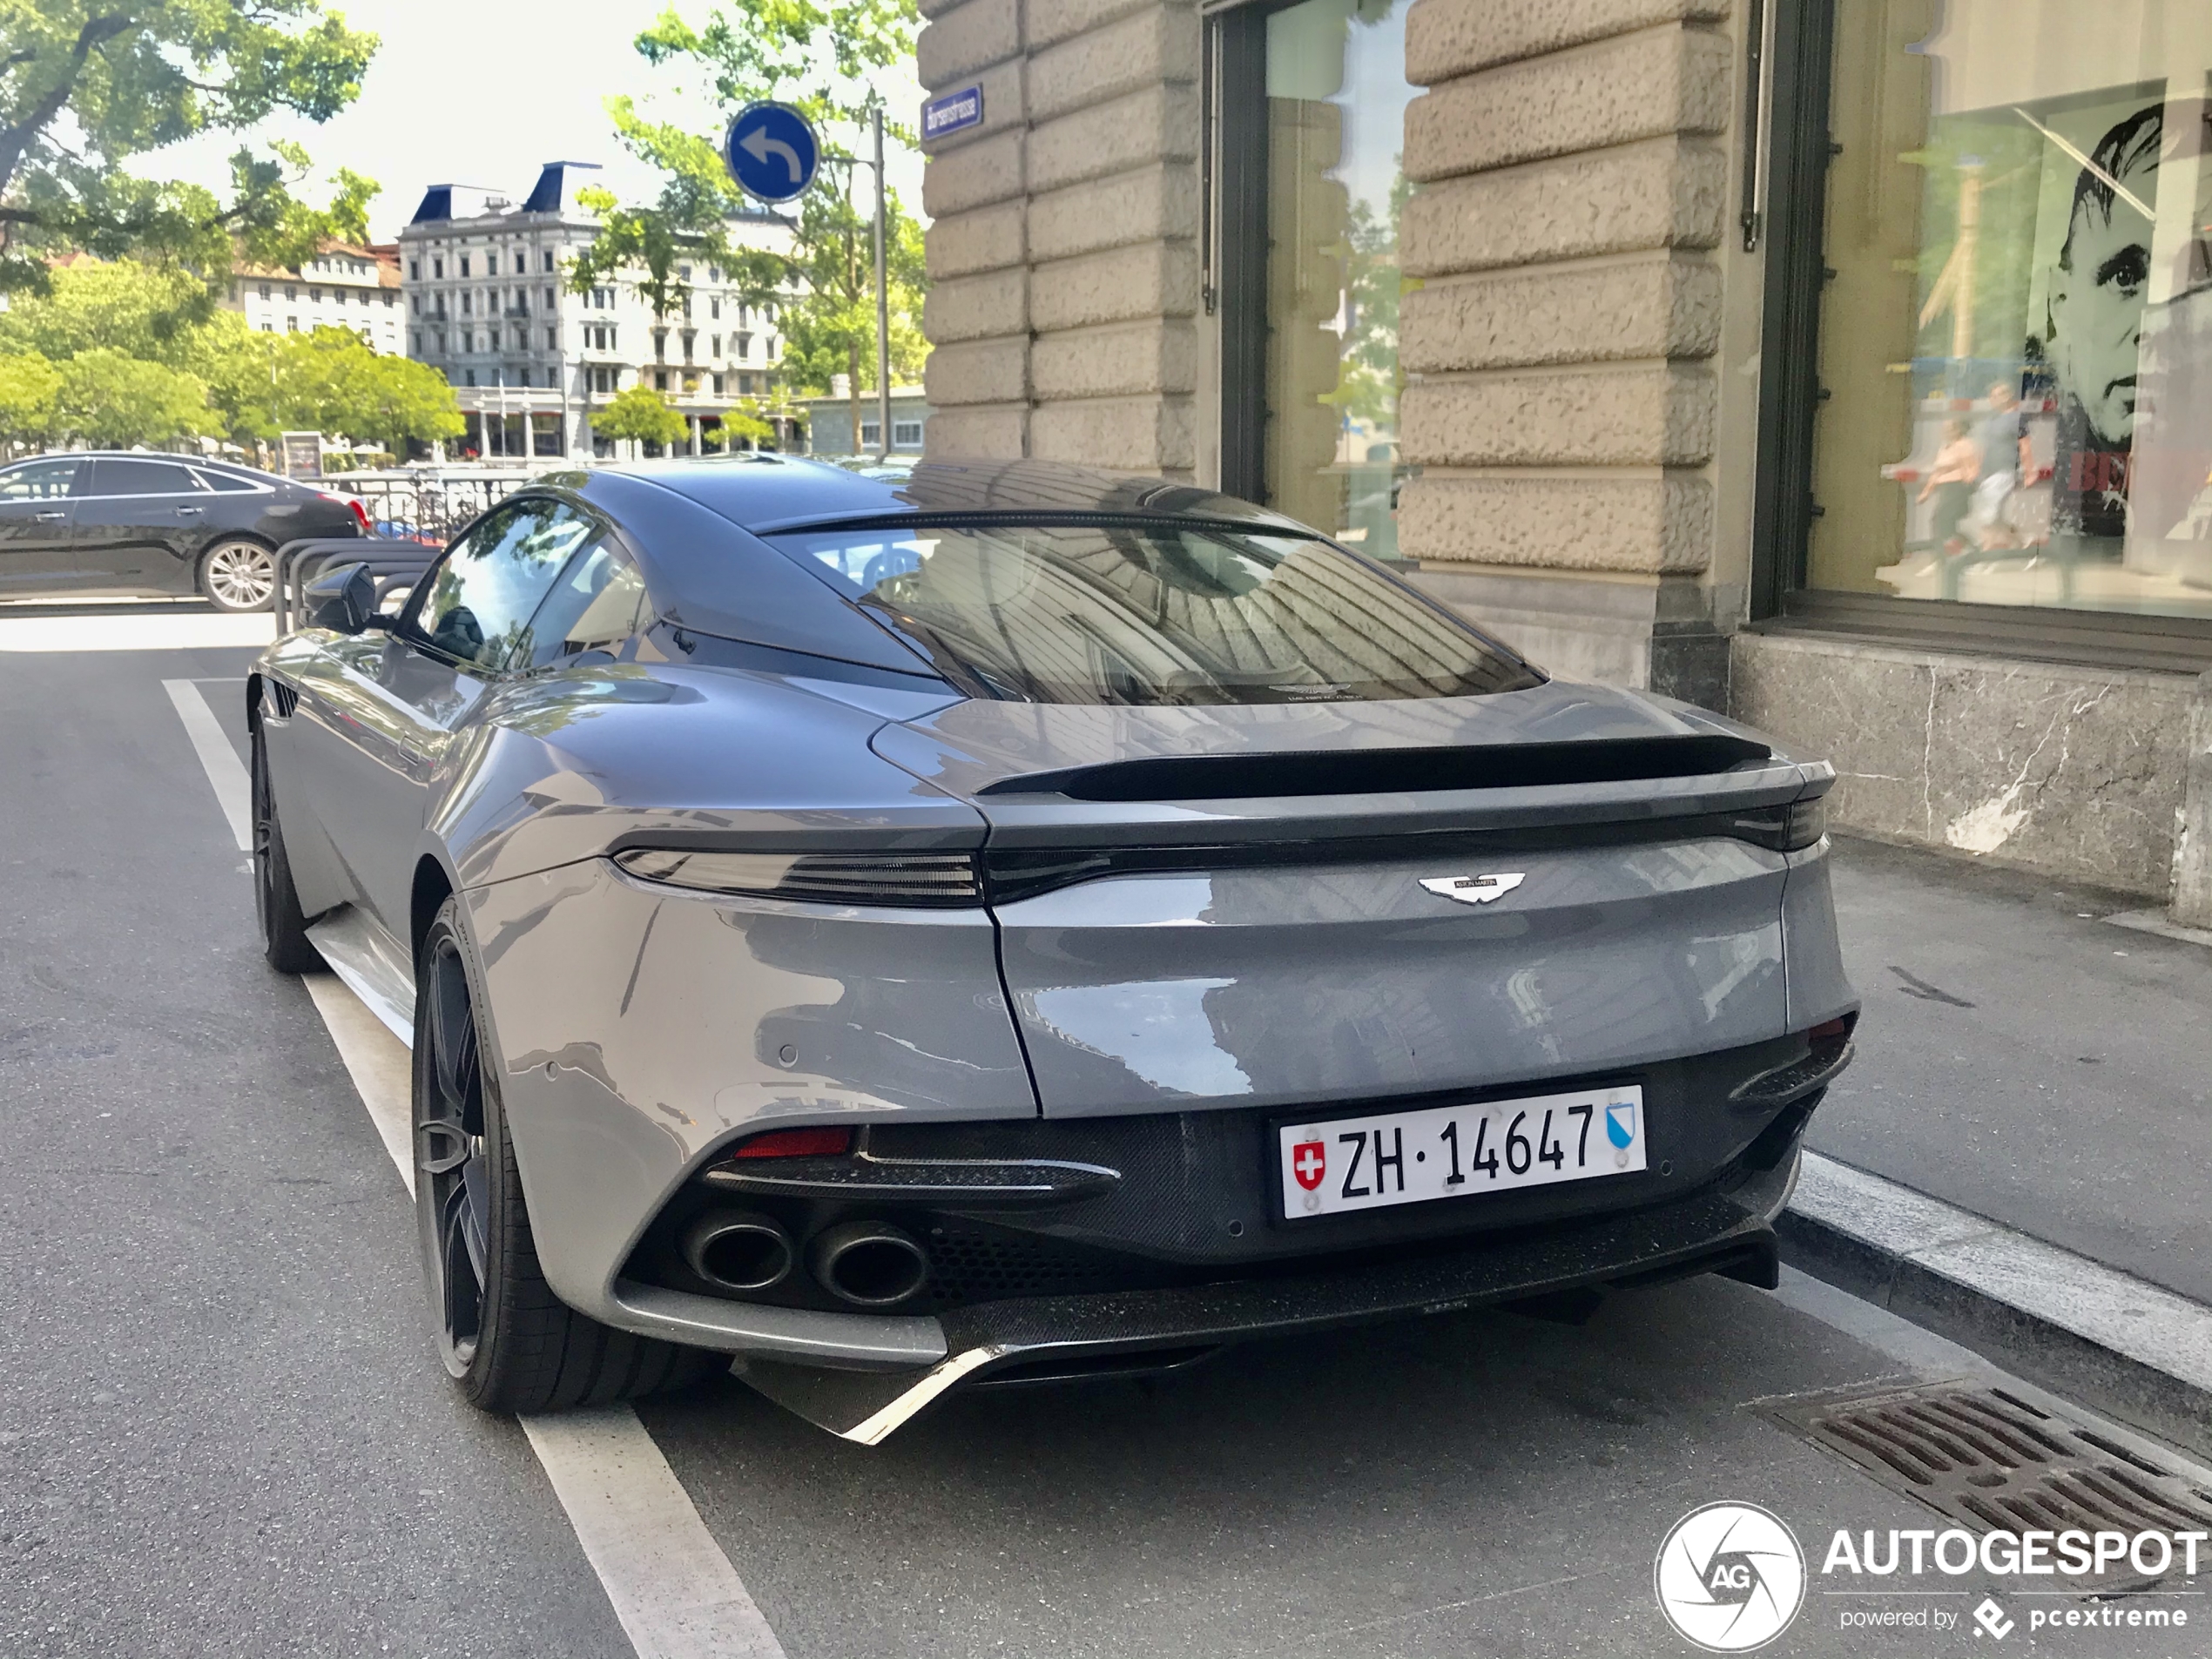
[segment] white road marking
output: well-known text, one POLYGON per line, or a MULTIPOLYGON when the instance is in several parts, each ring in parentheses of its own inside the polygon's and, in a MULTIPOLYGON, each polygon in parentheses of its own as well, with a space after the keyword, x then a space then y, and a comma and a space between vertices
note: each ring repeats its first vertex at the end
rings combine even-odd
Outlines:
MULTIPOLYGON (((520 1420, 638 1659, 784 1659, 780 1643, 648 1432, 627 1406, 520 1420)), ((408 1049, 336 974, 301 976, 409 1197, 414 1193, 411 1123, 412 1057, 408 1049)), ((248 847, 246 774, 207 704, 190 680, 164 681, 241 847, 248 847)))
POLYGON ((204 649, 267 646, 275 637, 273 616, 266 612, 233 615, 202 611, 172 615, 153 614, 45 617, 0 617, 0 652, 69 652, 204 649))
POLYGON ((411 1145, 411 1053, 358 997, 333 974, 308 974, 301 978, 325 1023, 375 1128, 411 1197, 415 1188, 411 1145))
POLYGON ((250 785, 247 774, 217 716, 197 685, 189 679, 167 679, 163 682, 209 780, 240 851, 252 852, 250 785))
POLYGON ((628 1406, 521 1420, 639 1659, 784 1659, 779 1642, 650 1435, 628 1406))

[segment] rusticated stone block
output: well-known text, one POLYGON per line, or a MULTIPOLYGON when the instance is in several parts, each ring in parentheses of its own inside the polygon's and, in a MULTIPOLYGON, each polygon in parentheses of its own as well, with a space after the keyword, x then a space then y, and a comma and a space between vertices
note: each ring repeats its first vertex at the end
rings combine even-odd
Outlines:
MULTIPOLYGON (((1163 0, 1027 0, 1027 37, 1033 48, 1059 42, 1098 28, 1135 12, 1160 9, 1163 0)), ((1193 11, 1192 0, 1164 0, 1165 10, 1193 11)))
POLYGON ((1019 0, 966 0, 962 3, 938 13, 917 37, 915 56, 917 78, 925 90, 940 91, 981 68, 1015 57, 1022 49, 1019 0))
POLYGON ((1679 21, 1716 22, 1729 16, 1728 0, 1416 0, 1406 18, 1406 47, 1407 80, 1428 86, 1493 64, 1526 58, 1660 24, 1679 21))
POLYGON ((1695 466, 1710 459, 1716 402, 1716 383, 1704 369, 1670 365, 1595 371, 1488 374, 1468 381, 1428 381, 1406 387, 1399 404, 1405 458, 1415 464, 1463 466, 1695 466))
POLYGON ((1718 146, 1670 137, 1649 140, 1596 154, 1531 163, 1493 173, 1443 181, 1413 194, 1402 219, 1402 266, 1408 275, 1425 277, 1581 256, 1668 247, 1710 248, 1720 241, 1726 217, 1727 160, 1718 146))
POLYGON ((937 410, 950 406, 1016 403, 1026 401, 1029 395, 1029 341, 1024 334, 936 347, 925 363, 924 382, 929 403, 937 410))
POLYGON ((1134 395, 1152 393, 1188 395, 1194 388, 1196 370, 1194 325, 1186 320, 1163 320, 1039 335, 1034 344, 1031 370, 1035 395, 1040 401, 1134 395))
POLYGON ((1160 84, 1037 125, 1028 136, 1028 187, 1038 193, 1170 159, 1190 159, 1198 154, 1200 111, 1195 87, 1160 84))
POLYGON ((1155 6, 1035 54, 1029 64, 1028 106, 1032 122, 1038 122, 1163 82, 1194 82, 1198 71, 1200 27, 1195 11, 1155 6))
POLYGON ((1089 182, 1031 199, 1028 207, 1028 245, 1032 259, 1042 260, 1059 259, 1131 243, 1195 236, 1199 222, 1199 178, 1195 163, 1167 163, 1089 182))
POLYGON ((1036 266, 1031 273, 1029 314, 1033 327, 1041 333, 1149 317, 1194 315, 1199 300, 1196 250, 1189 243, 1148 243, 1036 266))
POLYGON ((934 284, 925 296, 923 316, 924 334, 934 345, 1009 334, 1026 334, 1029 326, 1028 269, 1015 268, 934 284))
POLYGON ((1023 265, 1026 260, 1026 212, 1022 202, 1011 200, 961 214, 936 219, 925 232, 925 258, 927 277, 934 282, 986 271, 1023 265))
POLYGON ((1729 43, 1718 35, 1670 26, 1471 75, 1416 98, 1406 109, 1404 164, 1408 178, 1428 181, 1678 132, 1717 133, 1726 129, 1731 94, 1729 43))
POLYGON ((1406 294, 1401 301, 1400 360, 1408 372, 1426 374, 1571 362, 1710 356, 1719 347, 1723 282, 1719 268, 1705 260, 1660 253, 1619 264, 1519 270, 1429 283, 1406 294))
POLYGON ((1710 562, 1713 529, 1713 502, 1710 483, 1695 475, 1656 475, 1647 478, 1590 477, 1453 476, 1430 474, 1410 480, 1400 496, 1400 550, 1426 564, 1433 561, 1582 571, 1619 571, 1650 574, 1701 572, 1710 562))
POLYGON ((1031 413, 1030 452, 1036 458, 1138 473, 1186 472, 1195 464, 1192 408, 1189 398, 1152 397, 1087 400, 1042 404, 1031 413))
POLYGON ((932 157, 924 170, 923 197, 924 211, 935 219, 1023 195, 1026 186, 1023 167, 1024 133, 1015 131, 1000 132, 987 140, 932 157))
POLYGON ((1023 459, 1028 448, 1029 411, 1024 405, 1002 407, 954 408, 936 411, 931 415, 925 430, 925 455, 931 459, 1013 460, 1023 459))

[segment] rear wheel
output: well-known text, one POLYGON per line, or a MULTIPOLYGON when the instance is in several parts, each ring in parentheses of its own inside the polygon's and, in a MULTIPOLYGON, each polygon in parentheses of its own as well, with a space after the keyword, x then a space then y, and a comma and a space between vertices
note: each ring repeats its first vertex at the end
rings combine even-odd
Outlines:
POLYGON ((443 1365, 471 1403, 485 1410, 528 1413, 616 1402, 686 1384, 705 1374, 713 1356, 613 1329, 572 1310, 553 1292, 540 1270, 525 1201, 495 1080, 487 1072, 458 927, 455 900, 448 899, 428 931, 418 960, 413 1097, 418 1224, 427 1282, 443 1365))
POLYGON ((274 803, 265 734, 258 718, 251 730, 251 790, 253 857, 257 917, 266 959, 278 971, 294 974, 321 970, 326 964, 307 934, 307 924, 293 881, 274 803))
POLYGON ((272 550, 255 541, 235 539, 218 543, 205 552, 199 560, 197 579, 200 591, 217 610, 227 612, 249 612, 270 609, 275 589, 275 555, 272 550))

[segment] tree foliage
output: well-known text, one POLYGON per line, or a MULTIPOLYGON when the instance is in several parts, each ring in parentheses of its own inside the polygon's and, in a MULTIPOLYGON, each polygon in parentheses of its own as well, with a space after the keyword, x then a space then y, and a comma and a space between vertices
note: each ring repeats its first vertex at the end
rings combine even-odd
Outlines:
POLYGON ((0 427, 0 435, 19 441, 50 438, 92 442, 92 429, 111 434, 130 427, 125 413, 106 411, 102 399, 145 396, 157 414, 128 442, 158 443, 189 435, 223 435, 240 443, 271 441, 284 430, 315 430, 374 439, 397 453, 408 439, 428 441, 458 435, 464 425, 449 384, 428 366, 374 353, 352 331, 327 327, 307 335, 252 333, 239 314, 224 310, 197 319, 198 280, 173 267, 126 260, 106 265, 82 260, 57 268, 45 295, 18 296, 0 319, 0 364, 11 365, 27 388, 38 381, 37 363, 75 389, 60 389, 47 424, 0 427), (199 419, 187 422, 176 418, 180 401, 197 396, 199 419), (119 371, 118 360, 158 374, 119 371))
POLYGON ((670 446, 688 436, 688 421, 656 390, 642 384, 624 388, 591 415, 592 430, 603 436, 670 446))
POLYGON ((51 435, 55 408, 62 381, 61 374, 45 357, 33 353, 0 354, 0 441, 11 445, 42 442, 51 435))
POLYGON ((218 429, 219 417, 209 403, 206 386, 198 376, 104 347, 82 353, 57 366, 60 378, 52 419, 52 435, 97 448, 126 448, 209 435, 218 429))
POLYGON ((212 283, 226 272, 238 247, 260 264, 296 266, 326 237, 365 239, 364 209, 376 185, 341 169, 331 206, 317 210, 292 193, 310 170, 304 152, 287 143, 234 154, 227 202, 200 186, 144 181, 127 171, 132 158, 208 131, 241 132, 281 109, 320 123, 353 101, 378 41, 306 0, 0 0, 0 292, 43 291, 51 254, 83 250, 108 260, 131 253, 176 263, 212 283))
MULTIPOLYGON (((608 110, 624 146, 661 171, 664 186, 655 206, 608 219, 604 257, 578 262, 576 280, 582 289, 622 268, 624 257, 648 275, 638 286, 659 317, 679 307, 685 293, 655 274, 651 258, 661 246, 690 246, 732 273, 749 304, 776 307, 786 349, 782 377, 786 391, 827 391, 833 374, 849 375, 858 432, 860 389, 877 377, 872 186, 855 158, 874 110, 883 106, 881 74, 912 58, 919 18, 914 0, 719 0, 696 27, 671 7, 636 38, 637 50, 651 62, 700 78, 728 112, 771 98, 794 106, 813 123, 822 142, 822 177, 799 202, 790 255, 731 245, 725 226, 745 203, 727 174, 718 139, 645 118, 628 98, 610 101, 608 110)), ((894 375, 917 376, 927 349, 918 322, 924 279, 920 228, 892 192, 887 204, 887 256, 894 375)), ((912 146, 912 129, 886 118, 887 146, 912 146)))

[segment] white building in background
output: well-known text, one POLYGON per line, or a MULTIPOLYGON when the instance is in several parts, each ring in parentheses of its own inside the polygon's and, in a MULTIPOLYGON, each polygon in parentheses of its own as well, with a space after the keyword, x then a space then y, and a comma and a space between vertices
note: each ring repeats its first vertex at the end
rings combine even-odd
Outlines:
POLYGON ((304 266, 288 271, 243 266, 234 274, 223 302, 225 308, 242 314, 250 329, 262 333, 307 334, 320 327, 345 327, 357 333, 373 350, 398 354, 405 350, 399 257, 395 246, 368 246, 332 242, 304 266))
MULTIPOLYGON (((522 206, 478 186, 433 185, 397 242, 407 354, 442 371, 454 387, 470 429, 462 444, 487 457, 612 457, 616 445, 590 433, 590 414, 621 390, 641 382, 661 391, 691 422, 690 448, 741 401, 770 396, 782 352, 775 306, 754 308, 738 299, 730 273, 702 260, 683 263, 677 273, 691 292, 677 315, 658 320, 628 279, 579 294, 567 288, 567 266, 597 235, 598 221, 574 200, 598 169, 593 163, 549 162, 522 206)), ((732 220, 733 241, 781 252, 792 244, 789 223, 765 212, 732 220)))

